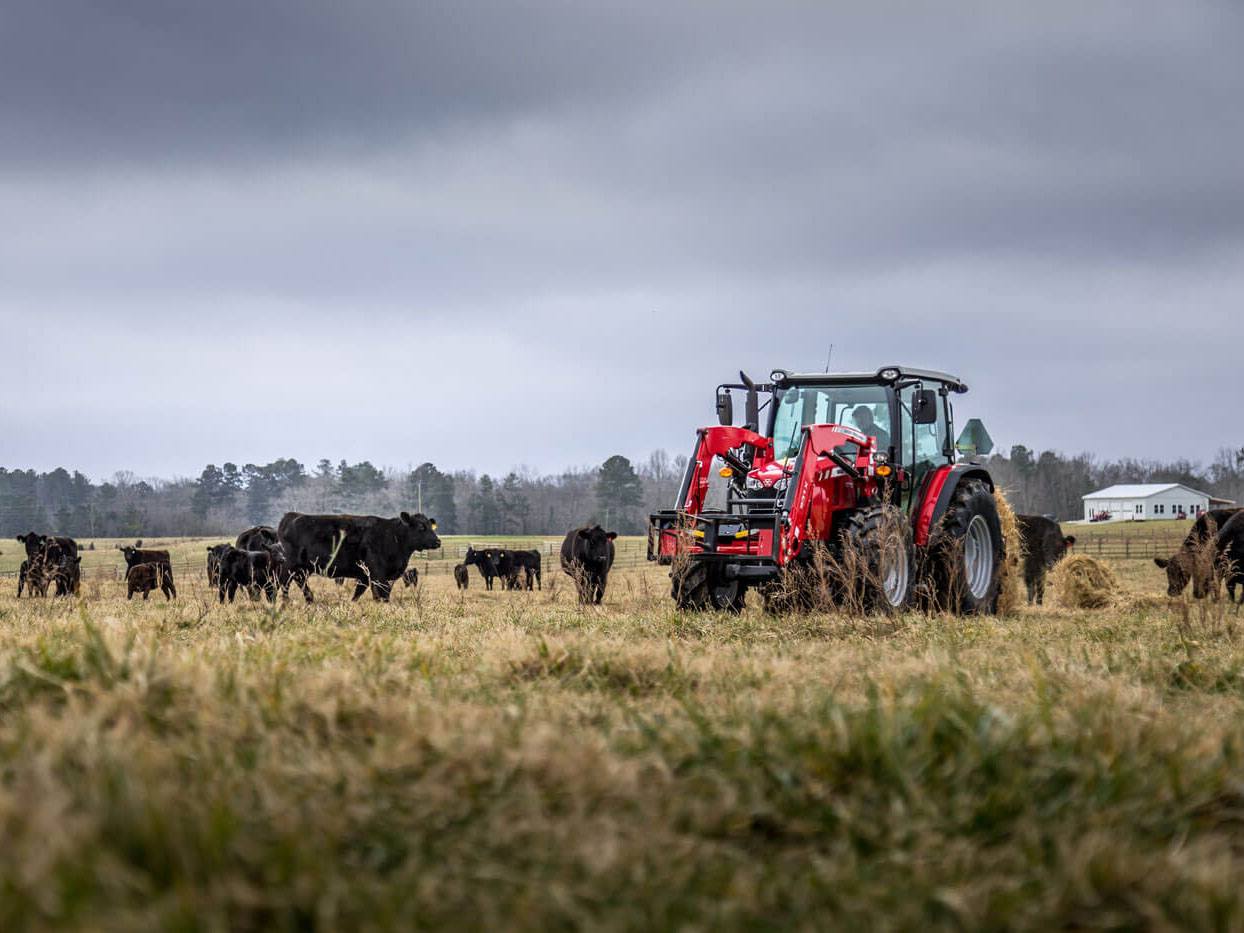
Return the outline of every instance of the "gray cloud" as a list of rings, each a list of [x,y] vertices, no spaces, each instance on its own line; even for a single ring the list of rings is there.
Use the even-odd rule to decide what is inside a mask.
[[[863,14],[832,5],[330,4],[8,4],[0,14],[0,286],[0,389],[9,400],[0,421],[10,462],[186,474],[208,460],[343,456],[399,465],[424,459],[496,470],[521,462],[544,468],[690,443],[690,426],[709,417],[712,386],[742,366],[819,368],[832,341],[837,363],[866,369],[896,359],[960,371],[974,387],[964,412],[984,415],[998,440],[1118,455],[1209,457],[1219,445],[1242,443],[1228,418],[1241,377],[1211,360],[1240,339],[1244,241],[1244,73],[1237,61],[1244,15],[1234,5],[1117,3],[1041,10],[984,3],[939,10],[880,5]],[[249,418],[251,392],[264,398],[266,417]],[[141,405],[143,429],[125,430],[132,404]]]

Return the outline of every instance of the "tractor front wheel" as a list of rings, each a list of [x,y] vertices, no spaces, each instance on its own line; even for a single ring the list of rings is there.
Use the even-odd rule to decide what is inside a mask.
[[[955,491],[947,511],[930,541],[930,581],[933,599],[937,607],[962,614],[996,614],[1005,562],[1005,543],[995,498],[987,484],[979,480],[965,480]]]
[[[671,594],[678,608],[689,611],[702,611],[715,610],[738,613],[743,610],[745,602],[745,586],[738,580],[726,581],[718,570],[701,561],[693,561],[671,571],[672,589]]]
[[[900,612],[909,606],[915,587],[916,577],[911,525],[904,515],[893,507],[875,506],[861,511],[851,517],[845,529],[846,543],[864,563],[857,576],[859,598],[865,611],[888,613]]]

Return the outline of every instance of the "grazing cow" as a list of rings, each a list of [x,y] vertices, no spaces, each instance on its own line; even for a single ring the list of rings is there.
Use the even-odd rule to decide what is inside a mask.
[[[484,579],[486,590],[492,591],[494,579],[501,575],[496,560],[497,551],[493,549],[487,549],[477,550],[469,545],[464,558],[463,566],[475,565]]]
[[[232,546],[226,543],[207,547],[207,575],[210,587],[218,587],[220,580],[220,563],[223,556]]]
[[[126,573],[127,599],[132,599],[134,592],[141,592],[145,601],[152,590],[159,588],[170,601],[176,595],[173,586],[171,576],[165,564],[156,562],[133,564]]]
[[[173,579],[170,551],[163,549],[145,549],[133,546],[119,547],[127,566],[127,570],[144,563],[154,563],[162,565],[164,569],[161,587],[166,583],[173,596],[177,596]]]
[[[604,531],[599,525],[571,530],[567,533],[561,548],[561,564],[564,571],[574,579],[581,604],[600,604],[604,597],[609,572],[614,562],[616,533]]]
[[[254,600],[261,590],[270,602],[276,601],[276,580],[273,553],[268,549],[250,551],[231,546],[220,558],[218,590],[219,600],[222,604],[226,598],[232,603],[239,587],[244,588]]]
[[[453,575],[458,589],[465,590],[469,588],[469,573],[467,565],[459,563],[453,569]]]
[[[400,513],[400,517],[388,519],[374,516],[312,515],[290,512],[283,517],[278,527],[278,536],[290,572],[313,573],[356,580],[356,588],[352,598],[357,601],[370,585],[374,599],[388,601],[393,583],[401,576],[415,550],[435,549],[440,547],[435,521],[421,514]],[[304,595],[311,601],[310,591],[304,587]]]
[[[408,567],[402,575],[402,581],[406,587],[417,586],[418,584],[419,574],[417,568],[413,567]]]
[[[1017,515],[1016,518],[1020,533],[1024,563],[1024,579],[1027,590],[1028,604],[1043,604],[1046,574],[1060,560],[1075,543],[1075,536],[1064,536],[1058,523],[1042,516]]]
[[[530,591],[538,587],[542,590],[542,559],[539,550],[533,549],[531,550],[514,550],[509,552],[512,568],[512,578],[517,582],[518,572],[522,571],[525,576],[525,588]]]
[[[1201,514],[1196,520],[1178,551],[1169,558],[1154,558],[1155,565],[1166,570],[1168,581],[1168,596],[1178,597],[1191,581],[1193,585],[1193,597],[1199,599],[1204,598],[1212,591],[1216,565],[1221,554],[1217,547],[1219,530],[1224,528],[1241,509],[1215,509]]]

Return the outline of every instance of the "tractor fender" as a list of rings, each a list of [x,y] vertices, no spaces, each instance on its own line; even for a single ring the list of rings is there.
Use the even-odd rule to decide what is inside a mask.
[[[987,469],[977,464],[960,463],[943,465],[929,474],[922,486],[920,503],[915,511],[914,542],[918,548],[927,545],[932,531],[945,514],[956,490],[962,482],[971,479],[979,479],[986,483],[991,491],[995,489],[995,485]]]

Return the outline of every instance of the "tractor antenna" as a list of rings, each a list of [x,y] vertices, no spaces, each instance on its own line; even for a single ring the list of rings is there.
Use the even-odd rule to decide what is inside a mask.
[[[825,373],[829,373],[831,364],[834,345],[831,343],[828,351],[826,365],[825,369]]]

